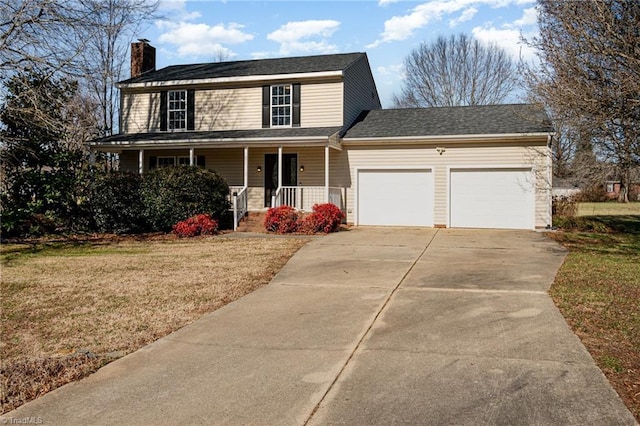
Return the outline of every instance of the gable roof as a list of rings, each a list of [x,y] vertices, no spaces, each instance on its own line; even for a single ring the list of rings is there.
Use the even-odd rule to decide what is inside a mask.
[[[444,107],[400,109],[387,109],[364,111],[342,137],[347,140],[352,139],[414,137],[469,135],[484,135],[549,133],[554,131],[550,121],[541,106],[532,104],[505,104],[499,105]]]
[[[366,57],[366,53],[347,53],[345,54],[319,55],[315,56],[280,58],[209,63],[170,66],[119,82],[120,85],[185,80],[196,80],[218,78],[224,78],[287,74],[311,73],[337,71],[342,71],[361,58]]]

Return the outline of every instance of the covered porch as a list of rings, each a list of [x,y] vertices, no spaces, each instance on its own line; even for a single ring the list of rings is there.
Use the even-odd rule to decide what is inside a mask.
[[[233,208],[234,228],[249,211],[262,211],[272,207],[288,205],[302,211],[311,211],[313,204],[331,202],[344,211],[346,207],[346,190],[349,179],[349,168],[341,167],[342,149],[338,142],[325,135],[321,138],[273,141],[269,143],[263,140],[227,141],[205,141],[150,143],[136,140],[125,143],[96,144],[92,144],[91,149],[119,153],[119,170],[142,173],[155,168],[187,165],[201,167],[216,171],[227,181],[230,189],[229,200]]]

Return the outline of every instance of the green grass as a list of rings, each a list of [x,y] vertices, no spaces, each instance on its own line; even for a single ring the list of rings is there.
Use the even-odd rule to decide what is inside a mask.
[[[640,215],[640,202],[620,203],[611,201],[613,202],[586,202],[578,203],[577,216],[604,216],[627,215]]]
[[[550,291],[554,301],[574,331],[578,335],[633,414],[640,422],[640,215],[572,217],[564,219],[564,230],[551,236],[571,250],[558,274]]]

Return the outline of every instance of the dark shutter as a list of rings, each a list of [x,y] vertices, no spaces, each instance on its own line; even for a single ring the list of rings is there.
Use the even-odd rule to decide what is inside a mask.
[[[149,165],[148,169],[151,170],[156,168],[157,164],[157,157],[155,156],[150,156],[149,159]]]
[[[196,165],[199,167],[205,168],[205,156],[201,155],[203,156],[197,156],[196,161]]]
[[[163,131],[167,131],[167,110],[168,104],[167,95],[167,91],[161,91],[160,94],[160,130]]]
[[[187,130],[195,130],[195,90],[187,90]]]
[[[270,112],[270,86],[266,85],[267,86],[263,86],[262,107],[262,128],[269,128],[270,126],[271,113]]]
[[[292,100],[293,98],[292,105],[292,127],[300,127],[300,84],[292,84]]]

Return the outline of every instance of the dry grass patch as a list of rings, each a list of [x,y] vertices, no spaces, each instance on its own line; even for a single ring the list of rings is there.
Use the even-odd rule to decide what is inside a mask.
[[[639,308],[640,292],[640,216],[627,216],[616,222],[612,217],[595,217],[591,219],[608,225],[609,233],[567,231],[550,235],[571,250],[551,287],[550,293],[554,301],[573,330],[577,334],[632,413],[640,422],[640,312]]]
[[[65,243],[25,245],[2,245],[1,317],[2,337],[0,344],[0,368],[2,412],[6,412],[56,387],[90,373],[114,358],[133,351],[256,289],[266,283],[307,240],[298,239],[251,238],[235,239],[213,238],[199,238],[187,240],[152,241],[129,241],[101,243]]]
[[[577,216],[603,216],[626,215],[640,215],[640,202],[621,203],[615,202],[580,202],[577,207]]]

